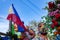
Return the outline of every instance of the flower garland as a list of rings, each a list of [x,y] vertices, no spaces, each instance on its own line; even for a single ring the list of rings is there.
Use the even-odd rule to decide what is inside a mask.
[[[56,32],[53,33],[56,34],[60,34],[60,4],[58,3],[58,4],[54,2],[52,2],[52,1],[48,3],[48,9],[52,10],[48,12],[50,13],[48,15],[52,20],[51,28],[54,29],[56,26]],[[60,2],[60,1],[55,0],[57,1],[56,2]],[[53,9],[54,9],[54,10],[53,11]]]

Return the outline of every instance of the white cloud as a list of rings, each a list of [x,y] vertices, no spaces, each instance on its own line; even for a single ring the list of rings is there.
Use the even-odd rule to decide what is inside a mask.
[[[6,33],[8,31],[9,27],[9,22],[7,20],[1,19],[0,20],[0,32]],[[2,21],[2,22],[1,23],[1,21]]]

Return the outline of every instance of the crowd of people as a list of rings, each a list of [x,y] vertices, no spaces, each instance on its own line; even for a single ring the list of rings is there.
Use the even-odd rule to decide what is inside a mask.
[[[39,22],[37,29],[38,29],[38,33],[36,30],[37,33],[37,35],[33,29],[29,29],[29,27],[27,27],[27,31],[23,32],[21,32],[21,38],[20,36],[19,40],[48,40],[47,35],[46,29],[47,30],[48,29],[43,26],[45,25],[42,21],[40,24]],[[35,36],[38,35],[38,37]]]
[[[29,29],[29,27],[27,27],[27,31],[21,32],[21,34],[19,38],[18,37],[16,34],[13,35],[10,40],[48,40],[47,35],[47,31],[46,33],[47,28],[44,27],[44,23],[42,21],[40,24],[39,22],[37,29],[38,29],[38,33],[36,30],[37,33],[37,35],[33,29]],[[38,37],[35,36],[38,35]],[[8,39],[6,37],[6,39],[6,40]],[[1,38],[1,40],[2,40],[2,39]],[[4,39],[4,40],[5,40],[5,39]]]

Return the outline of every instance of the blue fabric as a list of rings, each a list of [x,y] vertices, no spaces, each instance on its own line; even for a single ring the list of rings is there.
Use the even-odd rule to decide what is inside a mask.
[[[14,7],[13,3],[12,6],[14,12],[16,16],[20,19],[20,18],[15,8]]]
[[[56,38],[56,40],[60,40],[60,35],[57,35]]]
[[[20,26],[18,24],[18,32],[24,32],[24,29]]]
[[[2,37],[2,40],[8,40],[8,37]]]

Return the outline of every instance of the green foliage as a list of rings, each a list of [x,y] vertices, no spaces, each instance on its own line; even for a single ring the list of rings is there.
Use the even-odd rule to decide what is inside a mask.
[[[37,26],[37,22],[34,20],[29,23],[31,27],[32,26]]]
[[[35,32],[37,30],[38,22],[37,22],[34,20],[33,20],[29,22],[29,28],[33,29]]]
[[[45,17],[45,26],[48,27],[51,25],[51,18],[47,15],[48,16],[43,16],[44,19]]]
[[[47,32],[50,32],[52,34],[54,32],[52,32],[55,28],[56,30],[56,26],[53,30],[51,27],[52,22],[50,21],[52,21],[51,17],[47,15],[48,16],[43,16],[42,19],[46,18],[45,19],[45,20],[42,21],[45,22],[45,28],[48,28]]]

